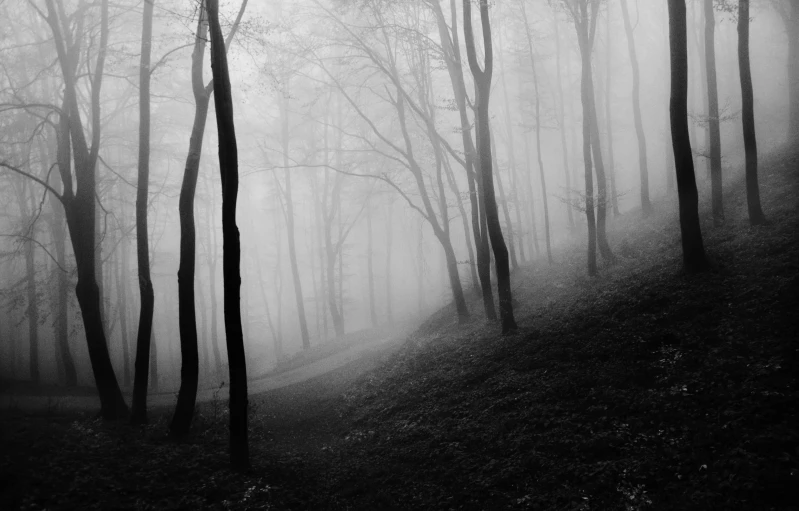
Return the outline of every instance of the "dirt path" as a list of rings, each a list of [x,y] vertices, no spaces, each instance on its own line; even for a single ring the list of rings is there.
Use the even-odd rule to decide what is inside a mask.
[[[276,374],[269,374],[250,381],[248,385],[249,395],[253,397],[263,393],[297,384],[320,376],[348,365],[363,358],[390,350],[403,341],[412,330],[409,326],[387,336],[364,343],[351,346],[339,352],[297,368]],[[99,409],[100,404],[98,396],[74,395],[70,396],[58,395],[42,395],[36,396],[28,395],[0,394],[0,410],[14,409],[25,412],[37,412],[50,411],[54,412],[81,411],[90,411]],[[148,405],[155,408],[172,406],[176,399],[177,391],[152,394],[148,397]],[[224,399],[227,394],[227,390],[207,389],[198,390],[197,400],[199,403],[208,402],[220,397]]]

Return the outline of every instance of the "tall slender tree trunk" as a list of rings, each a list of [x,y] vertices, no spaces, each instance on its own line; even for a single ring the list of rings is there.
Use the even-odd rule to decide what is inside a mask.
[[[238,228],[236,224],[236,205],[238,190],[238,161],[231,89],[225,47],[218,16],[218,0],[208,0],[207,9],[208,13],[216,115],[219,140],[219,158],[222,187],[223,245],[223,260],[225,319],[230,385],[229,409],[230,413],[230,465],[237,470],[249,469],[247,375],[240,307],[240,289],[241,285],[240,268],[241,249]]]
[[[606,81],[605,88],[605,110],[606,132],[608,151],[608,175],[611,189],[610,198],[610,203],[612,207],[614,217],[619,217],[618,198],[615,175],[616,173],[613,138],[612,105],[613,88],[612,87],[612,58],[613,54],[612,47],[611,15],[610,4],[608,4],[606,16],[606,52],[605,65],[606,63],[605,76]]]
[[[372,222],[372,211],[369,203],[366,207],[367,233],[367,270],[368,286],[369,304],[370,318],[372,327],[377,327],[377,319],[375,299],[374,273],[373,270],[373,245]],[[370,201],[368,197],[366,201]]]
[[[393,315],[392,282],[392,277],[393,271],[391,262],[393,249],[392,245],[393,241],[393,203],[389,201],[386,211],[386,256],[385,269],[386,291],[386,308],[387,322],[392,325],[394,320]]]
[[[286,197],[286,207],[287,235],[290,261],[299,323],[303,348],[306,349],[310,348],[310,344],[302,289],[296,250],[294,217],[292,193],[291,176],[290,170],[286,169],[284,174],[286,185],[285,191]]]
[[[209,293],[211,324],[211,345],[214,358],[214,374],[219,375],[222,373],[223,363],[219,346],[218,307],[217,290],[216,286],[217,280],[218,242],[214,221],[214,217],[211,210],[215,208],[214,202],[211,198],[210,207],[206,208],[209,232]]]
[[[69,314],[68,287],[68,274],[62,269],[66,269],[66,239],[64,211],[61,204],[57,204],[55,200],[51,200],[52,214],[51,219],[51,231],[55,247],[55,254],[59,269],[57,273],[57,310],[54,323],[54,334],[57,341],[58,356],[63,363],[65,383],[67,387],[73,387],[77,385],[77,373],[72,355],[69,346],[69,329],[68,318]]]
[[[507,198],[505,191],[500,168],[497,158],[497,151],[492,151],[492,157],[493,167],[500,198],[501,207],[505,222],[508,242],[508,247],[512,270],[518,268],[514,239],[514,229],[509,211]],[[490,132],[491,142],[492,147],[496,146],[493,132]]]
[[[566,189],[566,205],[568,222],[570,230],[574,232],[575,226],[573,211],[571,203],[572,192],[571,188],[569,148],[566,139],[565,110],[564,104],[566,100],[563,89],[561,73],[561,44],[558,27],[559,24],[557,19],[554,24],[555,29],[556,57],[556,80],[558,91],[558,114],[560,138],[561,142],[563,167]]]
[[[541,101],[539,89],[539,84],[534,51],[531,37],[529,24],[524,6],[522,2],[522,10],[525,26],[525,31],[527,40],[534,85],[535,99],[535,124],[536,150],[541,186],[545,220],[545,232],[547,255],[549,264],[553,263],[551,247],[550,222],[549,215],[547,189],[542,154],[542,150],[540,130],[541,123],[540,106]]]
[[[585,36],[578,27],[578,38],[580,42],[581,60],[581,96],[583,119],[583,129],[582,127],[585,191],[585,209],[588,228],[588,254],[587,263],[589,276],[595,276],[597,272],[597,230],[596,213],[594,205],[593,172],[592,148],[591,137],[592,114],[590,105],[593,97],[593,88],[591,80],[591,72],[590,51],[587,30]],[[588,23],[587,13],[581,23]]]
[[[742,120],[746,167],[745,176],[749,219],[751,225],[759,225],[765,223],[766,219],[762,209],[759,192],[758,173],[758,157],[755,125],[753,89],[750,63],[749,40],[749,0],[739,0],[738,21],[738,54],[740,78],[742,95]]]
[[[536,205],[534,200],[533,177],[529,171],[526,176],[525,184],[527,188],[529,200],[527,200],[529,220],[530,218],[532,244],[531,253],[534,249],[536,257],[540,256],[541,252],[538,233],[538,224],[536,210]],[[525,158],[527,169],[534,167],[532,161],[530,154],[530,149],[529,144],[525,144]]]
[[[520,203],[518,199],[518,189],[515,183],[516,179],[516,170],[514,140],[514,133],[508,91],[507,77],[504,66],[504,59],[499,59],[500,67],[501,81],[503,93],[502,95],[505,109],[505,127],[508,139],[507,141],[508,159],[508,171],[510,183],[510,194],[514,207],[516,215],[516,230],[512,233],[515,239],[511,246],[511,252],[518,249],[520,259],[523,264],[525,261],[524,244],[524,236],[520,210]],[[502,39],[500,30],[498,34],[498,40],[500,47],[500,52],[502,52]]]
[[[158,352],[158,347],[155,332],[153,331],[150,342],[151,348],[149,369],[150,377],[150,390],[154,393],[159,391],[160,387]]]
[[[633,114],[638,146],[640,189],[640,196],[642,211],[646,216],[653,211],[649,195],[647,150],[645,133],[643,125],[640,104],[640,74],[633,29],[630,19],[627,0],[621,0],[621,5],[628,46],[628,51],[632,70],[633,80],[632,98],[633,106]]]
[[[210,360],[209,347],[207,311],[207,304],[204,291],[203,290],[203,283],[201,279],[200,282],[195,282],[199,300],[198,301],[198,308],[200,312],[201,336],[200,336],[203,349],[202,365],[202,373],[206,379],[210,373],[211,367]]]
[[[458,30],[456,0],[450,0],[452,32],[448,29],[440,6],[437,2],[430,3],[435,13],[440,37],[449,58],[445,59],[459,113],[464,154],[465,168],[471,208],[471,223],[476,255],[476,269],[479,280],[485,314],[488,320],[493,321],[497,319],[491,283],[490,262],[490,249],[487,231],[483,228],[485,216],[482,188],[482,169],[475,163],[479,157],[473,142],[471,132],[471,124],[468,118],[465,87],[458,35]]]
[[[141,303],[138,330],[131,418],[133,424],[143,424],[147,422],[147,394],[148,372],[150,361],[150,347],[154,309],[154,293],[150,274],[149,241],[147,220],[149,184],[150,132],[150,62],[154,0],[144,0],[139,89],[140,97],[138,172],[138,180],[136,206],[136,219],[138,275]]]
[[[713,5],[713,0],[703,0],[705,23],[705,39],[708,117],[709,135],[709,154],[712,206],[714,225],[719,226],[724,223],[724,218],[722,188],[722,173],[720,127],[717,79],[715,45],[715,17]]]
[[[52,31],[64,82],[64,105],[59,132],[62,139],[71,138],[75,167],[75,180],[77,188],[73,196],[71,172],[65,164],[63,171],[59,169],[65,189],[62,195],[69,230],[77,265],[78,275],[76,295],[81,310],[92,368],[101,403],[101,412],[104,419],[111,420],[125,417],[128,412],[112,365],[102,322],[100,295],[95,273],[95,262],[94,258],[96,223],[95,213],[97,188],[95,173],[99,151],[101,128],[100,95],[108,38],[108,0],[102,0],[100,7],[100,37],[91,88],[91,146],[87,142],[80,116],[78,101],[76,70],[78,58],[79,45],[67,45],[61,27],[67,20],[61,20],[53,0],[46,0],[48,24]],[[69,161],[69,144],[62,140],[59,144],[59,151],[66,151],[66,155],[58,157],[60,162]]]
[[[670,109],[671,129],[678,191],[684,267],[689,272],[701,271],[707,267],[698,214],[698,194],[696,186],[687,115],[688,69],[687,34],[686,5],[685,0],[668,0],[669,14],[671,66],[671,92]]]
[[[476,128],[477,150],[482,171],[482,196],[485,206],[487,229],[494,255],[497,278],[500,315],[503,334],[515,331],[517,327],[513,312],[512,295],[508,251],[501,228],[494,190],[489,122],[489,102],[493,63],[491,35],[487,0],[481,0],[480,9],[485,59],[485,68],[481,69],[477,59],[471,19],[471,0],[463,0],[464,18],[464,29],[468,60],[475,83],[476,95],[475,99],[476,107],[475,122]]]
[[[188,435],[194,411],[199,380],[199,361],[195,298],[196,250],[196,230],[194,214],[194,201],[202,151],[203,139],[206,123],[211,91],[205,87],[203,76],[203,63],[207,33],[205,11],[201,5],[192,58],[191,80],[195,105],[195,113],[178,204],[180,228],[180,247],[178,276],[178,318],[181,353],[181,382],[177,402],[170,426],[170,437],[177,439],[183,438]]]
[[[33,238],[25,241],[26,288],[27,294],[27,311],[29,346],[29,372],[31,381],[36,384],[40,384],[39,357],[39,343],[38,332],[39,310],[37,298],[36,283],[35,250]],[[20,205],[27,202],[27,186],[24,186],[23,192],[20,196]],[[25,207],[24,218],[29,221],[31,217],[27,207]],[[30,236],[33,237],[34,233],[32,231]]]
[[[792,140],[799,136],[799,5],[794,1],[787,1],[786,4],[785,20],[788,37],[788,61],[787,65],[788,71],[788,91],[789,113],[789,137]]]
[[[129,333],[127,321],[128,308],[127,303],[127,280],[129,273],[129,260],[127,238],[120,243],[121,257],[120,269],[117,277],[118,311],[122,344],[123,366],[123,381],[125,387],[129,387],[131,383],[130,356],[129,339],[128,337]]]
[[[590,114],[591,145],[594,167],[596,174],[598,195],[596,221],[596,235],[599,251],[605,261],[612,263],[615,259],[608,242],[606,233],[608,200],[607,181],[603,159],[601,152],[600,136],[591,68],[590,63],[590,52],[588,58],[588,95]]]

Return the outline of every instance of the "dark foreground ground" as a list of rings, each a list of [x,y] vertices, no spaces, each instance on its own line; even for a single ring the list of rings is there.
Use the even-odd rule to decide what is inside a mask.
[[[725,197],[728,222],[723,228],[703,227],[713,270],[693,277],[680,273],[679,233],[672,204],[658,203],[659,215],[643,220],[634,212],[615,221],[610,240],[621,260],[594,279],[585,278],[583,249],[564,250],[551,270],[541,263],[517,271],[514,284],[520,331],[500,338],[496,327],[477,319],[462,327],[452,323],[452,311],[441,311],[394,353],[373,353],[363,360],[301,384],[252,397],[251,446],[253,469],[243,476],[227,470],[225,394],[201,406],[190,441],[178,445],[165,440],[167,410],[160,411],[146,428],[103,423],[89,416],[3,414],[0,429],[0,509],[558,509],[568,510],[799,509],[799,156],[783,151],[764,159],[761,166],[761,189],[770,226],[748,227],[741,185],[731,185]]]

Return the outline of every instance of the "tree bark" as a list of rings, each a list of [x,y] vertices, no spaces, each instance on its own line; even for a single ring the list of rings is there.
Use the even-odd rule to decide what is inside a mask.
[[[471,17],[471,0],[463,0],[465,38],[469,65],[474,78],[476,93],[476,113],[475,117],[477,146],[482,172],[482,192],[485,208],[487,228],[494,254],[498,286],[500,316],[503,334],[509,333],[517,329],[513,311],[508,250],[502,233],[494,191],[489,124],[489,102],[493,62],[491,35],[487,0],[480,0],[480,10],[485,56],[485,67],[482,71],[477,60]]]
[[[701,271],[707,267],[698,214],[698,199],[689,132],[687,111],[688,73],[686,0],[668,0],[671,65],[671,88],[670,111],[671,128],[678,192],[684,268],[689,272]]]
[[[225,47],[218,16],[218,0],[209,0],[207,5],[211,46],[211,60],[213,73],[215,106],[219,139],[219,158],[222,187],[223,243],[223,260],[225,319],[230,385],[230,465],[237,470],[249,469],[249,458],[247,413],[248,403],[246,366],[240,308],[240,261],[241,249],[238,229],[236,223],[236,205],[238,190],[238,161],[231,89]]]
[[[742,99],[742,121],[746,166],[745,175],[749,220],[751,225],[759,225],[765,223],[766,219],[762,209],[759,192],[758,173],[758,156],[754,112],[754,105],[749,46],[749,0],[739,0],[738,23],[738,54]]]
[[[717,79],[715,45],[715,16],[713,8],[713,0],[703,0],[705,17],[705,40],[708,111],[709,137],[709,152],[711,187],[712,207],[714,226],[721,226],[724,222],[723,200],[722,193],[722,173],[720,127]]]
[[[132,404],[131,422],[135,424],[143,424],[147,422],[147,394],[148,372],[150,361],[150,347],[154,309],[154,293],[150,273],[149,242],[147,218],[148,208],[150,140],[150,64],[154,0],[145,0],[144,4],[139,87],[140,109],[138,169],[138,181],[136,205],[136,217],[138,276],[141,301],[137,340],[137,346]]]

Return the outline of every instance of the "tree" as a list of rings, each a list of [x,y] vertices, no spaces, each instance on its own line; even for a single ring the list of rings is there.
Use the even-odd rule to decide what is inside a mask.
[[[596,31],[598,13],[600,5],[600,0],[562,0],[575,26],[581,58],[581,99],[583,110],[583,150],[585,185],[585,208],[588,227],[588,275],[593,276],[597,273],[596,260],[597,245],[604,259],[613,262],[613,256],[606,238],[606,213],[607,203],[606,180],[600,144],[598,123],[594,92],[591,58]],[[595,212],[592,170],[595,166],[597,177],[598,198]]]
[[[203,63],[206,43],[207,27],[204,5],[200,4],[198,24],[192,56],[191,82],[195,105],[195,113],[179,200],[179,215],[181,232],[180,247],[180,263],[178,273],[178,308],[181,349],[181,384],[176,407],[170,427],[170,434],[175,438],[182,438],[188,434],[195,406],[199,372],[199,360],[195,300],[196,235],[194,212],[194,202],[201,158],[203,141],[210,99],[213,88],[213,79],[206,86],[203,76]],[[232,29],[225,44],[229,45],[235,33],[248,2],[244,0]]]
[[[693,158],[689,134],[687,97],[688,87],[687,28],[685,0],[668,0],[671,73],[671,89],[670,110],[671,130],[678,191],[680,224],[681,229],[684,267],[687,272],[695,272],[703,270],[708,267],[703,244],[698,213],[698,195],[694,172]]]
[[[703,0],[705,19],[705,42],[708,112],[709,140],[709,154],[712,206],[714,225],[720,226],[724,221],[722,186],[721,143],[716,64],[715,43],[715,16],[713,8],[713,0]]]
[[[754,102],[749,50],[749,6],[750,0],[739,0],[738,21],[738,53],[742,98],[742,120],[745,156],[745,176],[749,219],[751,225],[760,225],[766,221],[761,205],[759,192],[758,175],[758,159],[754,112]]]
[[[632,78],[633,82],[632,89],[633,115],[638,145],[640,188],[640,196],[642,211],[646,216],[652,212],[652,207],[649,194],[647,151],[646,137],[643,125],[640,103],[640,74],[634,36],[634,29],[631,23],[628,7],[627,0],[620,0],[628,46],[628,50],[632,71]]]
[[[490,248],[487,231],[484,227],[485,223],[485,207],[482,201],[482,170],[475,162],[477,155],[471,133],[471,123],[468,118],[467,107],[467,95],[464,80],[458,32],[456,1],[451,0],[450,5],[452,18],[451,29],[447,27],[439,2],[434,0],[428,2],[435,15],[443,53],[459,114],[461,135],[464,151],[464,168],[466,172],[471,209],[472,236],[474,240],[477,264],[477,274],[479,279],[484,309],[487,319],[492,321],[496,319],[496,311],[491,286],[490,263]]]
[[[492,42],[487,0],[480,0],[480,13],[483,38],[484,66],[482,70],[477,59],[471,16],[471,0],[463,0],[464,34],[469,65],[475,84],[475,117],[477,148],[482,173],[481,178],[483,187],[482,192],[486,215],[487,229],[494,255],[497,278],[500,315],[503,335],[517,329],[513,311],[508,252],[501,229],[494,190],[489,125],[489,103],[493,64]]]
[[[63,185],[63,192],[59,194],[46,183],[39,181],[63,203],[77,266],[78,280],[76,292],[84,324],[89,354],[101,405],[101,415],[107,420],[123,418],[128,412],[111,362],[102,321],[100,295],[95,272],[96,195],[97,191],[95,169],[98,163],[101,129],[100,96],[108,39],[108,0],[100,2],[100,36],[93,72],[90,77],[91,119],[91,143],[87,142],[78,104],[78,78],[76,74],[81,47],[82,29],[86,10],[78,11],[73,18],[67,18],[62,5],[57,6],[53,0],[46,0],[47,13],[39,11],[51,29],[63,78],[64,98],[58,132],[58,149],[69,160],[69,145],[71,141],[75,169],[74,176],[76,188],[73,192],[73,176],[68,165],[58,165]],[[74,40],[67,24],[74,18],[78,28]]]
[[[219,21],[218,0],[207,0],[216,116],[219,141],[219,159],[223,201],[222,207],[224,303],[226,338],[230,384],[229,410],[230,414],[230,459],[233,469],[244,470],[249,467],[247,412],[248,403],[246,362],[241,321],[240,298],[241,279],[240,274],[240,261],[241,249],[238,228],[236,224],[236,206],[238,190],[238,156],[234,122],[232,97],[225,46]]]
[[[536,150],[543,201],[545,220],[545,230],[547,254],[549,264],[553,263],[551,248],[550,225],[547,192],[543,161],[541,151],[542,151],[541,138],[541,119],[540,108],[541,100],[539,90],[539,82],[529,23],[524,5],[524,0],[521,1],[522,15],[524,23],[533,78],[535,97],[535,124]]]
[[[136,218],[138,277],[141,302],[137,341],[131,420],[133,424],[142,424],[147,422],[147,409],[146,404],[153,316],[154,312],[154,293],[150,273],[149,242],[147,218],[148,205],[150,144],[150,79],[151,75],[150,62],[154,0],[144,1],[139,79],[139,134],[138,177],[136,207]]]
[[[374,94],[393,108],[397,116],[397,122],[394,127],[398,129],[402,138],[402,143],[393,142],[387,130],[380,129],[358,104],[339,78],[329,71],[322,59],[316,58],[317,64],[370,130],[372,135],[388,148],[386,153],[379,149],[365,136],[356,136],[391,163],[408,171],[405,177],[411,178],[416,190],[410,194],[417,194],[422,204],[416,204],[405,190],[387,173],[377,174],[353,174],[334,167],[337,172],[381,180],[398,192],[409,205],[427,221],[445,253],[449,282],[459,321],[468,321],[469,313],[463,290],[451,237],[443,175],[443,165],[437,165],[435,174],[428,185],[426,178],[431,178],[422,170],[425,166],[421,158],[413,120],[422,129],[433,150],[439,143],[446,148],[448,154],[462,162],[436,128],[433,119],[409,92],[413,88],[418,90],[417,84],[407,85],[403,79],[407,73],[400,73],[400,64],[414,60],[413,50],[421,43],[413,34],[414,30],[397,29],[397,20],[390,20],[386,17],[396,12],[370,3],[368,13],[374,24],[366,30],[351,27],[325,9],[328,15],[348,36],[347,46],[361,55],[369,68],[375,71],[372,76],[389,81],[378,85],[380,89],[386,89],[387,95]],[[417,80],[422,76],[411,70],[410,74]],[[379,52],[385,48],[385,55]]]

